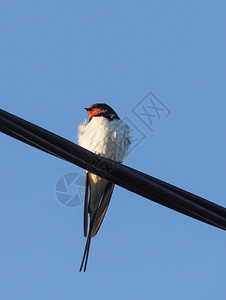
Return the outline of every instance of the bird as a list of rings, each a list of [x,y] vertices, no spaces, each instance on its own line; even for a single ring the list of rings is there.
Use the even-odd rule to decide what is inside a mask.
[[[122,121],[114,110],[108,105],[104,103],[96,103],[85,109],[88,113],[89,122],[85,120],[78,128],[78,144],[82,147],[99,155],[104,157],[121,163],[127,154],[131,143],[131,139],[129,126]],[[84,237],[87,237],[84,253],[79,271],[86,271],[87,264],[91,240],[97,233],[101,225],[109,205],[114,187],[114,183],[105,179],[86,170],[85,175],[84,209],[83,221],[84,225]]]

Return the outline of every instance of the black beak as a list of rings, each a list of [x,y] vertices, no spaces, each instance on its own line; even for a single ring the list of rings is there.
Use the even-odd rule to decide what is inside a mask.
[[[83,108],[87,111],[91,111],[93,109],[89,108]]]

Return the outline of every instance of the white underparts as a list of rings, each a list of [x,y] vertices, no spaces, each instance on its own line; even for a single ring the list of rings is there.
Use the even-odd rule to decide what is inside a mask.
[[[127,154],[130,142],[130,138],[129,127],[120,120],[116,120],[110,121],[106,118],[102,116],[98,117],[93,117],[89,123],[85,122],[79,126],[78,135],[78,141],[79,145],[95,153],[118,162],[122,162],[122,161]]]

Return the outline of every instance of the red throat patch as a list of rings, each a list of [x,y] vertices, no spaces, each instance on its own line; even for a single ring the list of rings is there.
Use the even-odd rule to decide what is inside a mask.
[[[98,115],[103,112],[102,110],[98,108],[94,108],[93,110],[89,111],[88,112],[89,119],[90,119],[94,116]]]

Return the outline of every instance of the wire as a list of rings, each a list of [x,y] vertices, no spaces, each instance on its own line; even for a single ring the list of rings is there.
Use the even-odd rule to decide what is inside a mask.
[[[59,136],[36,125],[0,109],[0,131],[29,145],[65,160],[111,181],[118,185],[144,197],[172,209],[213,226],[226,230],[226,208],[225,208],[189,192],[167,183],[156,178],[116,162],[95,154]]]

